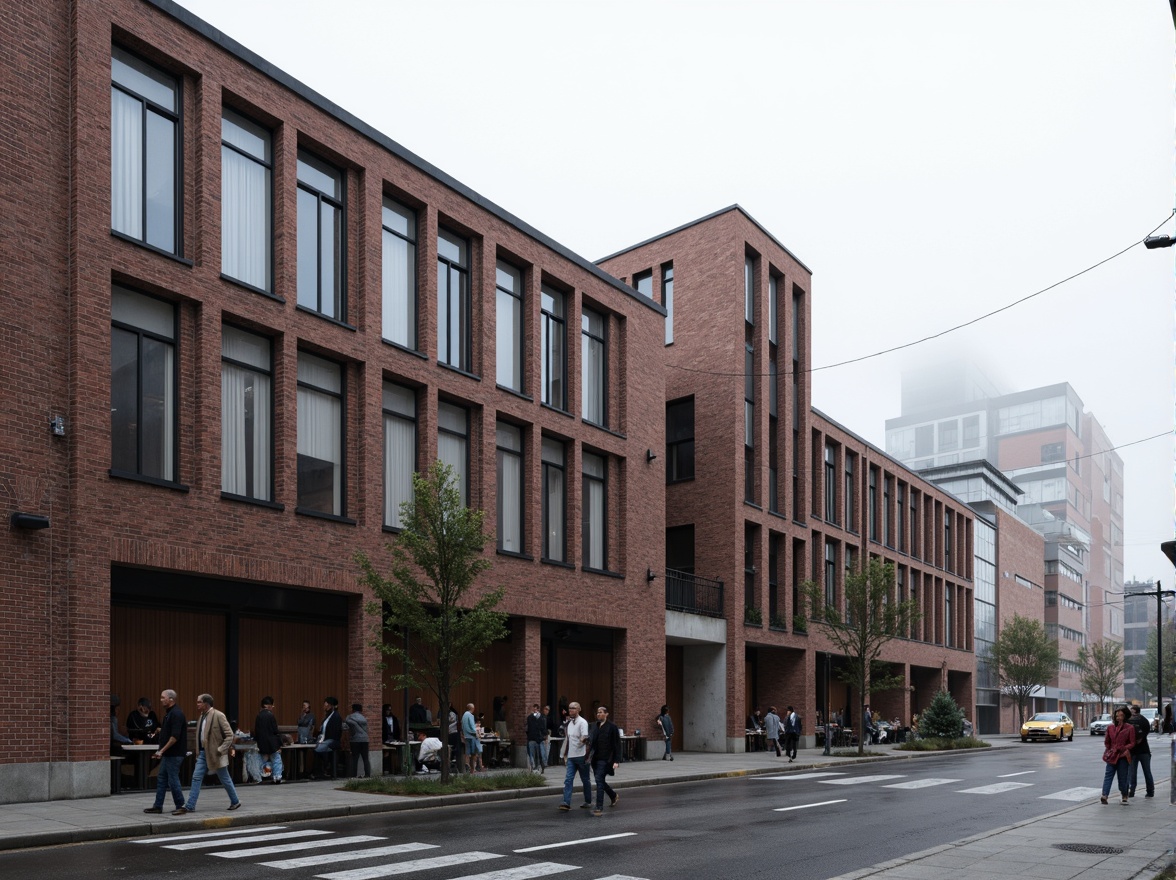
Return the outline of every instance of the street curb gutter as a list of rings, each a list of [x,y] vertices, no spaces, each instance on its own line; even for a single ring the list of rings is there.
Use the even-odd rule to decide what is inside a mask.
[[[359,816],[459,805],[480,804],[528,798],[559,796],[560,788],[558,784],[528,789],[510,789],[427,797],[386,796],[374,795],[371,803],[288,809],[256,815],[242,814],[244,810],[233,815],[178,820],[161,825],[138,821],[115,826],[40,832],[0,839],[0,851],[37,848],[204,830],[247,827],[257,825]],[[916,752],[810,763],[797,763],[784,766],[709,772],[614,782],[614,788],[634,788],[785,773],[915,758],[984,753],[989,749],[971,749],[949,752]]]

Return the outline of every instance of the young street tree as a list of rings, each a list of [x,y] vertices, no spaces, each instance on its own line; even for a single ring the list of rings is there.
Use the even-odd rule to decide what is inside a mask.
[[[1057,643],[1048,637],[1042,622],[1015,614],[1012,620],[1002,625],[996,639],[992,644],[988,654],[991,667],[995,673],[1002,692],[1017,704],[1019,723],[1024,723],[1026,705],[1033,691],[1043,686],[1056,675],[1060,659]]]
[[[1149,631],[1146,652],[1135,669],[1135,683],[1145,697],[1144,705],[1154,695],[1157,684],[1157,632],[1154,628]],[[1161,670],[1164,680],[1164,695],[1171,695],[1176,688],[1176,626],[1165,624],[1162,641],[1163,662]]]
[[[1106,702],[1123,683],[1124,661],[1121,645],[1111,641],[1103,639],[1088,647],[1084,645],[1078,649],[1078,663],[1082,670],[1081,683],[1086,693],[1098,695],[1100,712],[1105,712]]]
[[[443,728],[453,686],[469,681],[482,667],[477,658],[488,645],[507,636],[506,614],[494,610],[505,594],[502,586],[476,596],[474,587],[479,575],[491,565],[482,552],[490,537],[484,528],[484,512],[463,506],[451,467],[436,461],[425,475],[413,474],[413,499],[401,505],[402,530],[388,546],[391,556],[390,577],[384,578],[362,552],[355,556],[361,570],[360,580],[377,597],[365,610],[379,621],[375,643],[382,652],[401,660],[403,672],[393,677],[399,688],[428,688],[437,696]],[[449,781],[449,740],[442,735],[441,782]],[[402,643],[401,633],[408,630],[407,644]]]
[[[912,626],[922,615],[912,600],[896,601],[894,565],[872,558],[868,563],[845,576],[845,613],[827,601],[823,588],[810,580],[801,588],[810,610],[810,620],[798,619],[798,627],[812,623],[829,638],[847,659],[839,676],[857,692],[859,705],[856,717],[860,727],[858,754],[864,754],[865,735],[864,711],[868,694],[904,685],[903,676],[886,674],[885,665],[876,662],[884,646],[893,639],[908,636]]]

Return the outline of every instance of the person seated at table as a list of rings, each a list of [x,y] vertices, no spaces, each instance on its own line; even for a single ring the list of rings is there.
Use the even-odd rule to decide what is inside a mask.
[[[325,697],[323,705],[325,716],[321,725],[315,750],[315,777],[320,779],[327,777],[326,768],[327,756],[339,750],[341,746],[343,723],[338,711],[338,700],[334,697]]]
[[[748,716],[746,722],[746,729],[751,730],[758,731],[762,729],[763,725],[763,715],[759,706],[756,706],[753,713]]]
[[[137,706],[128,716],[126,725],[129,737],[136,743],[149,743],[154,744],[157,740],[159,732],[159,719],[152,709],[151,701],[145,696],[139,698]]]
[[[121,747],[123,745],[128,745],[132,743],[131,739],[120,732],[117,715],[117,709],[121,704],[120,698],[116,695],[111,695],[110,700],[110,737],[111,741],[110,752],[111,755],[120,756],[127,754]]]
[[[417,773],[427,773],[433,770],[440,771],[440,753],[442,744],[439,738],[426,735],[424,731],[417,733],[417,740],[420,744],[416,765]]]
[[[401,741],[401,731],[399,722],[395,715],[393,714],[391,704],[385,703],[382,708],[382,740],[385,744]]]

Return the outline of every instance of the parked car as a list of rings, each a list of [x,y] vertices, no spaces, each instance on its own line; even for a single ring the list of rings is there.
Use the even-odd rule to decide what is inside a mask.
[[[1140,712],[1141,716],[1145,718],[1149,723],[1151,731],[1157,733],[1160,729],[1160,718],[1159,711],[1154,708],[1143,708]]]
[[[1035,714],[1021,726],[1020,733],[1022,743],[1031,740],[1050,739],[1060,743],[1064,737],[1072,742],[1074,724],[1072,720],[1067,714],[1060,712],[1046,712]]]
[[[1109,714],[1101,714],[1092,721],[1089,728],[1091,736],[1104,736],[1109,726],[1113,723],[1113,717]]]

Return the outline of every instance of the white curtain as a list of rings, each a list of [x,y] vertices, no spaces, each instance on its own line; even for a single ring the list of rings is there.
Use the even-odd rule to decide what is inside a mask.
[[[500,546],[504,550],[512,552],[521,552],[522,548],[521,483],[521,456],[500,449],[498,454],[500,471],[499,475],[498,498],[499,514],[498,533]]]
[[[112,87],[111,94],[112,107],[111,204],[111,225],[114,230],[139,239],[143,238],[143,106],[140,101]]]
[[[384,417],[385,439],[385,500],[384,521],[387,526],[401,527],[400,504],[413,498],[412,475],[415,469],[415,427],[412,422],[386,413]]]
[[[546,518],[547,544],[547,557],[552,560],[561,562],[565,560],[565,533],[564,518],[565,496],[563,471],[553,467],[545,468],[547,479]]]
[[[584,529],[583,542],[584,563],[589,567],[601,570],[606,569],[605,548],[605,484],[599,479],[584,479]]]
[[[267,178],[269,171],[264,166],[232,149],[222,146],[222,272],[226,275],[261,289],[268,290],[268,193]]]
[[[604,347],[602,343],[585,335],[583,339],[582,352],[582,386],[583,418],[595,424],[603,425],[605,416],[604,411]]]
[[[341,467],[342,462],[341,403],[340,399],[301,386],[298,390],[298,453],[318,460],[332,462],[332,514],[341,515],[342,507],[342,490]],[[301,375],[305,359],[301,359],[299,366]]]
[[[222,488],[225,492],[269,501],[271,482],[270,457],[271,396],[270,378],[231,364],[224,364],[222,368]],[[251,491],[247,481],[248,462],[252,464],[253,484]],[[252,413],[252,439],[247,436],[247,427]]]
[[[438,459],[443,463],[452,467],[459,486],[461,500],[463,505],[468,506],[468,479],[467,438],[446,433],[438,433]]]
[[[383,337],[406,347],[415,347],[414,331],[416,318],[414,313],[415,267],[414,247],[404,240],[384,229],[383,236],[382,294],[383,316]]]

